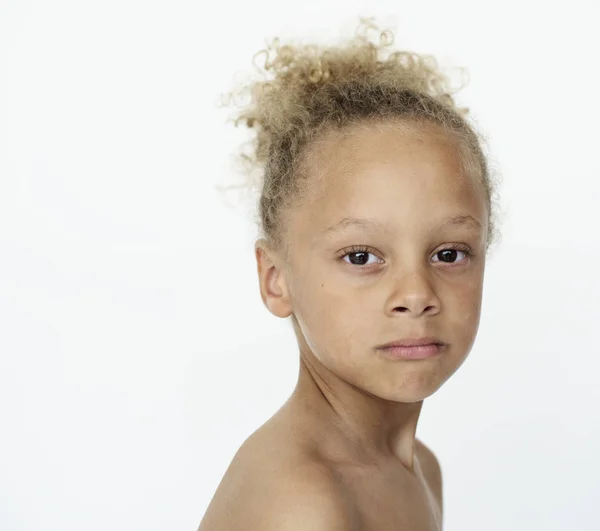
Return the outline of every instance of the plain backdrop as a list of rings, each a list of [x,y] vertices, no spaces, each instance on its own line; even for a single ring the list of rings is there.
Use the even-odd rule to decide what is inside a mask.
[[[219,109],[218,100],[242,75],[251,74],[252,55],[273,37],[326,43],[351,36],[361,14],[396,32],[395,47],[435,55],[443,67],[466,66],[471,82],[458,96],[488,136],[495,166],[502,177],[502,240],[487,262],[480,330],[469,358],[451,379],[425,403],[416,435],[433,449],[443,466],[446,531],[596,531],[600,497],[599,348],[600,265],[598,51],[599,2],[578,0],[556,2],[260,0],[250,2],[161,0],[46,1],[2,0],[0,10],[0,527],[4,531],[195,531],[228,464],[243,441],[284,403],[297,381],[298,357],[291,324],[270,314],[260,300],[253,247],[256,230],[243,199],[226,202],[215,187],[237,182],[232,157],[247,136],[226,122],[234,108]]]

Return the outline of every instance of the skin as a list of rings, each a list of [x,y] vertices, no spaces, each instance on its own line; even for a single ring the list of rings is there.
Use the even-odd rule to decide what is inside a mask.
[[[341,132],[331,132],[312,149],[307,163],[312,184],[307,195],[286,214],[285,236],[290,248],[287,255],[260,238],[255,246],[261,296],[269,311],[280,318],[291,317],[299,347],[300,365],[297,385],[287,402],[241,446],[220,484],[200,526],[200,531],[245,529],[410,530],[442,530],[442,481],[438,459],[415,435],[423,400],[434,393],[463,364],[475,341],[479,323],[484,273],[488,214],[482,188],[472,176],[461,174],[456,143],[437,127],[389,122],[359,125]],[[392,340],[433,335],[447,344],[437,356],[420,360],[390,359],[377,347]],[[347,224],[335,230],[325,230],[348,217],[374,220],[379,226]],[[471,216],[473,223],[444,224],[452,216]],[[358,251],[351,246],[368,247]],[[458,244],[458,251],[447,251]]]

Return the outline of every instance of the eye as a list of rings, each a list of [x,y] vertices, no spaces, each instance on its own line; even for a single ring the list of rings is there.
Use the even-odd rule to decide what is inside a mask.
[[[440,262],[447,263],[456,263],[456,258],[458,253],[462,253],[467,257],[464,259],[467,259],[473,255],[468,248],[460,245],[452,246],[441,250],[435,253],[434,256],[441,256]]]
[[[370,265],[377,262],[378,258],[369,248],[360,246],[355,246],[349,249],[343,251],[344,253],[341,257],[342,259],[351,265],[362,266]],[[369,262],[369,254],[377,260]],[[350,260],[345,260],[346,256]]]

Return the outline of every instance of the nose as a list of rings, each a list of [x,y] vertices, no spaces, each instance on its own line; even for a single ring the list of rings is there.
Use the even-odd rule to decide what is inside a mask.
[[[412,314],[415,318],[424,314],[434,315],[440,312],[440,301],[437,295],[431,280],[425,272],[421,271],[415,271],[410,273],[398,274],[394,280],[393,288],[386,302],[386,313],[392,316],[401,313]]]

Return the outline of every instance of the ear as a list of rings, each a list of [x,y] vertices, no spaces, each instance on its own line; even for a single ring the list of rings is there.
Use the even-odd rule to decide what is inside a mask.
[[[269,246],[265,239],[258,239],[255,244],[255,252],[261,297],[268,310],[274,315],[278,317],[285,318],[292,314],[292,310],[287,283],[280,263],[275,252]]]

